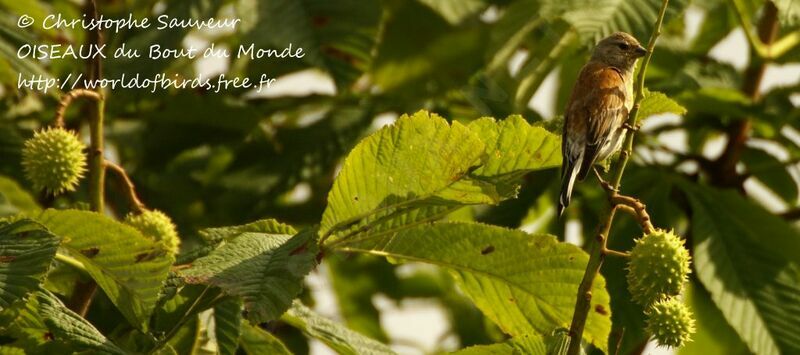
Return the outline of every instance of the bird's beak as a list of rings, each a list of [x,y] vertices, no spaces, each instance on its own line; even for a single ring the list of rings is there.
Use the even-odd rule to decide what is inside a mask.
[[[638,46],[635,50],[637,57],[641,57],[645,56],[648,52],[644,47],[640,46]]]

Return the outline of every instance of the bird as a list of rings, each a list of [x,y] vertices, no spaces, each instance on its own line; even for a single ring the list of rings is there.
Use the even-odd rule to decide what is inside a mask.
[[[570,203],[575,182],[584,180],[590,169],[594,169],[594,164],[607,158],[619,150],[628,128],[625,123],[633,104],[633,73],[637,60],[647,54],[647,50],[630,34],[623,32],[616,32],[599,41],[593,50],[590,60],[582,67],[565,108],[565,118],[562,136],[562,155],[561,186],[558,210],[559,217]],[[607,185],[601,178],[601,184]]]

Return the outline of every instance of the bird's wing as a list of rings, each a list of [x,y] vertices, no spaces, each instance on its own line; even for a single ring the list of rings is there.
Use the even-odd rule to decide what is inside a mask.
[[[628,111],[625,106],[626,98],[626,86],[621,72],[615,68],[594,63],[589,63],[582,70],[572,94],[571,101],[566,114],[568,118],[567,122],[573,129],[571,134],[582,135],[585,143],[585,150],[579,179],[583,179],[588,171],[594,164],[598,154],[609,138],[612,129],[621,124],[627,116]]]

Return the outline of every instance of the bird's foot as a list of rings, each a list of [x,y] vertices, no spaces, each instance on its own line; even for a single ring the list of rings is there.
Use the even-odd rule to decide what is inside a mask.
[[[600,184],[603,189],[607,192],[613,195],[614,194],[618,194],[619,190],[615,188],[609,183],[605,180],[602,177],[600,173],[595,166],[592,169]]]
[[[641,124],[638,124],[632,125],[627,122],[624,122],[623,124],[623,128],[627,129],[633,132],[637,132],[641,128]]]

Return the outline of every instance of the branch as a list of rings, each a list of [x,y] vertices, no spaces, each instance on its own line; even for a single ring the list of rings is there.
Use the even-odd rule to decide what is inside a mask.
[[[592,295],[591,291],[594,280],[599,272],[608,251],[607,241],[618,205],[613,203],[615,193],[612,193],[612,205],[608,210],[592,249],[585,273],[578,290],[572,322],[570,328],[570,335],[571,339],[567,354],[575,355],[581,352],[581,341],[587,317],[590,310]],[[648,43],[647,53],[642,62],[635,86],[636,94],[634,100],[634,105],[629,114],[626,124],[632,127],[637,126],[638,113],[643,97],[645,75],[654,51],[656,41],[661,32],[662,26],[669,0],[663,0],[659,15],[654,27],[654,31]],[[612,186],[612,191],[619,191],[623,174],[629,160],[632,154],[634,138],[636,131],[630,129],[626,135],[621,154],[613,175]],[[644,205],[640,203],[632,206],[624,205],[634,209],[641,207],[639,215],[647,216],[645,227],[652,228],[648,216],[644,210]],[[632,202],[625,199],[621,199],[626,202]]]
[[[137,192],[136,194],[135,186],[132,181],[129,177],[124,169],[120,166],[110,161],[106,160],[105,162],[105,166],[117,175],[120,179],[124,185],[126,189],[128,198],[135,211],[140,212],[145,211],[145,206],[138,197]]]
[[[104,139],[103,128],[105,101],[102,93],[97,93],[100,98],[88,111],[90,131],[89,164],[89,184],[90,206],[93,211],[103,214],[105,210],[104,202],[105,161],[103,152],[104,148]],[[97,288],[97,283],[92,280],[86,283],[80,282],[75,284],[74,291],[69,303],[69,308],[85,318]],[[92,81],[100,78],[101,72],[101,56],[97,55],[88,59],[86,63],[87,79]],[[89,31],[86,41],[89,45],[101,46],[101,35],[99,27]],[[90,0],[85,3],[84,13],[88,17],[97,20],[98,16],[97,6],[95,0]]]
[[[64,119],[65,113],[72,101],[78,98],[84,97],[89,98],[95,101],[99,101],[103,100],[102,95],[97,92],[85,89],[75,89],[63,95],[59,103],[56,111],[55,124],[58,127],[64,127],[65,125]]]
[[[649,234],[655,230],[654,226],[652,225],[650,216],[646,210],[646,205],[636,198],[618,194],[613,194],[610,199],[613,206],[621,209],[632,214],[640,224],[645,234]]]

